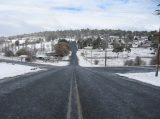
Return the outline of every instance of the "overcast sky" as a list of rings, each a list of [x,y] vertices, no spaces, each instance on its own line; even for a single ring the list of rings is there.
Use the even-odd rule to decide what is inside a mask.
[[[160,23],[160,17],[156,16],[154,11],[157,9],[157,5],[159,0],[0,0],[0,36],[6,36],[27,33],[43,31],[73,29],[89,28],[94,29],[113,29],[134,30],[158,30]]]

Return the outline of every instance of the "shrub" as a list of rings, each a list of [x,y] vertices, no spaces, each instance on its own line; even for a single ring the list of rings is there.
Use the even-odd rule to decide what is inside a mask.
[[[69,42],[65,39],[59,39],[58,43],[62,42],[67,43]]]
[[[17,56],[26,55],[31,56],[31,52],[23,48],[19,50],[18,50],[16,54]]]
[[[64,42],[61,42],[55,45],[55,51],[57,55],[63,57],[63,56],[67,56],[69,53],[70,49],[69,44]]]
[[[84,56],[84,53],[81,53],[81,56]]]
[[[124,51],[125,45],[122,43],[121,42],[117,43],[115,43],[117,42],[113,43],[113,51],[111,51],[117,53],[117,59],[119,54],[119,53]]]
[[[144,65],[146,64],[138,55],[135,59],[134,63],[136,63],[133,65],[137,66]]]
[[[25,60],[25,61],[30,62],[32,61],[32,58],[31,57],[27,57]]]
[[[99,60],[94,60],[94,64],[97,65],[99,64]]]
[[[12,51],[8,50],[6,51],[5,52],[5,56],[9,57],[14,56],[14,53]]]
[[[134,59],[136,60],[126,60],[124,64],[124,65],[129,66],[139,66],[147,64],[144,62],[146,61],[140,60],[142,59],[138,56]]]
[[[132,60],[126,60],[124,64],[126,66],[134,66],[134,61]]]
[[[140,66],[142,62],[141,58],[138,56],[137,56],[134,61],[135,62],[135,66]]]

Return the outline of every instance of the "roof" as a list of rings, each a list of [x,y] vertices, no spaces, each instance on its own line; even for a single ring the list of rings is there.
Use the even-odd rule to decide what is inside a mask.
[[[27,55],[21,55],[18,57],[23,58],[27,58],[29,56]]]

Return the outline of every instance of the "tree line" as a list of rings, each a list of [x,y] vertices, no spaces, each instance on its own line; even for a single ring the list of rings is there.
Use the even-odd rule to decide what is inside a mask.
[[[47,41],[53,40],[59,38],[74,38],[79,39],[90,36],[101,36],[106,37],[106,35],[115,36],[117,36],[121,38],[121,37],[126,36],[140,36],[138,37],[144,36],[148,36],[156,32],[157,31],[130,31],[120,30],[104,29],[98,30],[100,29],[90,29],[86,28],[88,29],[72,30],[67,30],[49,31],[41,32],[29,34],[26,34],[14,36],[7,37],[10,39],[20,38],[27,37],[45,37]]]

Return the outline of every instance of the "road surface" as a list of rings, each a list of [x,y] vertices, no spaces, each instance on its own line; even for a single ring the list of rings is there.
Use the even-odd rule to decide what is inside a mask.
[[[152,68],[148,67],[143,67],[125,68],[121,67],[107,68],[85,68],[78,66],[78,59],[77,61],[75,42],[72,45],[72,51],[71,62],[69,66],[61,67],[52,67],[46,66],[47,70],[39,71],[41,72],[27,74],[25,75],[7,79],[5,79],[6,81],[0,83],[0,119],[160,119],[160,88],[151,85],[136,81],[131,81],[126,78],[118,76],[114,73],[122,72],[120,73],[131,72],[145,72],[153,70]],[[25,65],[30,65],[26,63]]]

